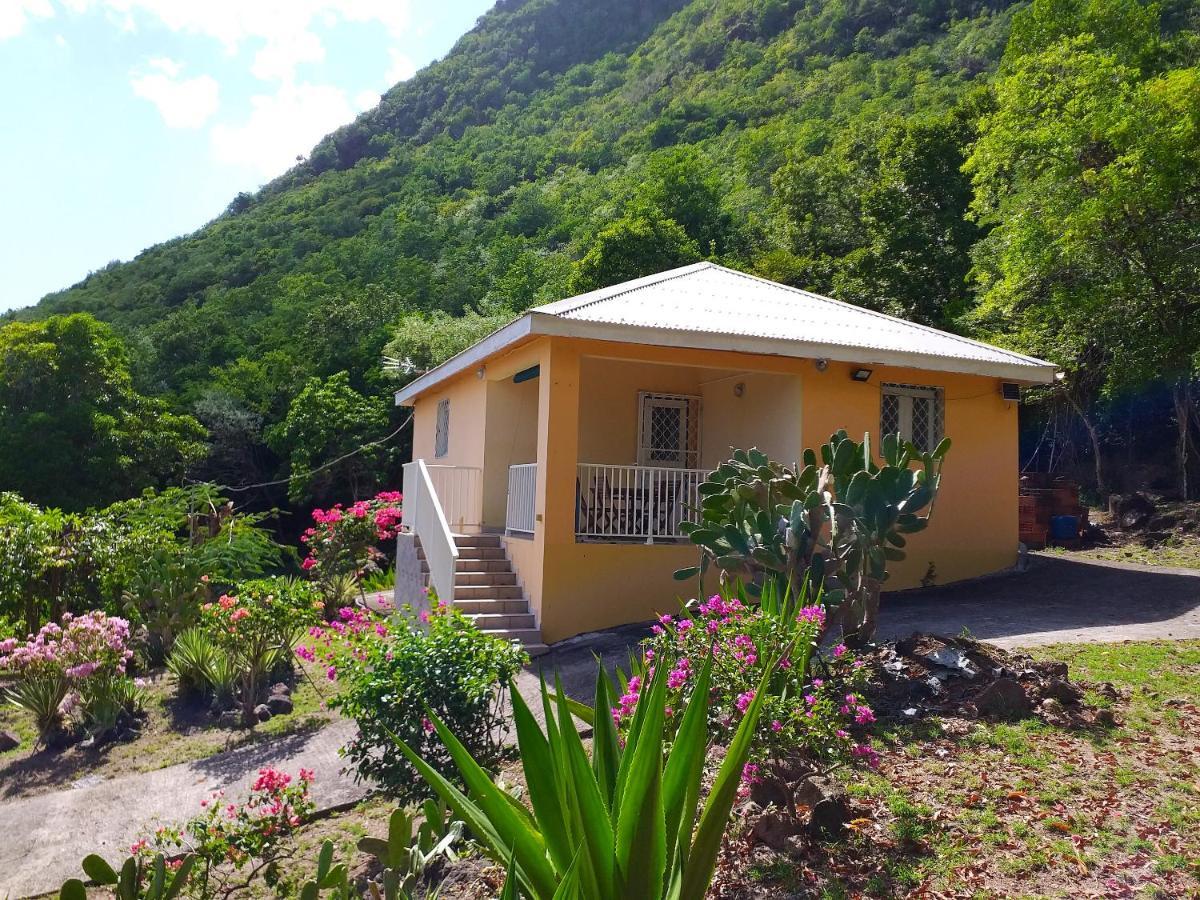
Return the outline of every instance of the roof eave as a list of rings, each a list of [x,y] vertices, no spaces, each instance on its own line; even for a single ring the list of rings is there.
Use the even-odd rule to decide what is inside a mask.
[[[484,361],[519,341],[533,335],[551,335],[628,343],[803,358],[818,358],[865,365],[906,367],[945,372],[993,377],[1028,385],[1053,383],[1058,368],[1051,363],[1039,360],[1024,363],[978,360],[909,351],[884,350],[757,336],[743,336],[571,319],[535,310],[527,313],[443,363],[420,376],[395,393],[396,406],[411,405],[420,394]]]
[[[757,336],[744,336],[569,319],[533,312],[533,329],[535,333],[610,341],[802,358],[823,358],[834,361],[881,366],[886,365],[994,377],[1025,384],[1047,384],[1054,381],[1057,368],[1051,363],[1038,360],[1036,364],[977,360],[908,351],[885,350]]]

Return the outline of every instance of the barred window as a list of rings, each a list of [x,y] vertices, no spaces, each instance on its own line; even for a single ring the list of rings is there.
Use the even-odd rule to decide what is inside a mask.
[[[925,453],[934,449],[943,437],[944,396],[941,388],[905,384],[883,383],[881,390],[880,435],[898,433]]]
[[[450,401],[447,397],[439,401],[437,408],[434,454],[436,458],[442,458],[448,454]]]
[[[700,397],[642,392],[638,395],[640,407],[638,457],[638,465],[686,468],[697,468],[699,459],[699,421]]]

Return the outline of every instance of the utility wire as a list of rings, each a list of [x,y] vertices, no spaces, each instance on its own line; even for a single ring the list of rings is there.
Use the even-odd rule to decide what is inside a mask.
[[[392,432],[384,437],[364,444],[357,448],[332,460],[304,472],[293,473],[285,478],[261,483],[240,486],[216,485],[218,489],[231,492],[243,492],[263,488],[287,484],[295,479],[312,475],[329,468],[372,447],[381,445],[391,440],[407,427],[413,421],[414,413],[410,413],[407,419],[397,428]]]

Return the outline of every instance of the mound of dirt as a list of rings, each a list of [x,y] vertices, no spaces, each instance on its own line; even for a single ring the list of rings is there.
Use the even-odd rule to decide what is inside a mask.
[[[911,721],[930,715],[1013,720],[1035,715],[1051,723],[1068,727],[1107,727],[1115,724],[1111,711],[1087,705],[1083,686],[1070,680],[1065,662],[1035,660],[1026,654],[1012,653],[971,639],[916,632],[908,638],[884,645],[862,657],[874,671],[870,698],[878,716],[898,721]],[[1088,686],[1117,698],[1117,691],[1110,685]]]

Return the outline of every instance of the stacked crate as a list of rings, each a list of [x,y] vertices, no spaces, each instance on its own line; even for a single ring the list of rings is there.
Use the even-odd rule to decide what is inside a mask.
[[[1042,473],[1031,473],[1021,477],[1019,501],[1019,540],[1029,548],[1040,549],[1050,543],[1050,529],[1051,519],[1056,516],[1074,516],[1079,525],[1071,539],[1054,541],[1060,545],[1070,546],[1076,543],[1088,520],[1088,510],[1080,502],[1078,484]]]

